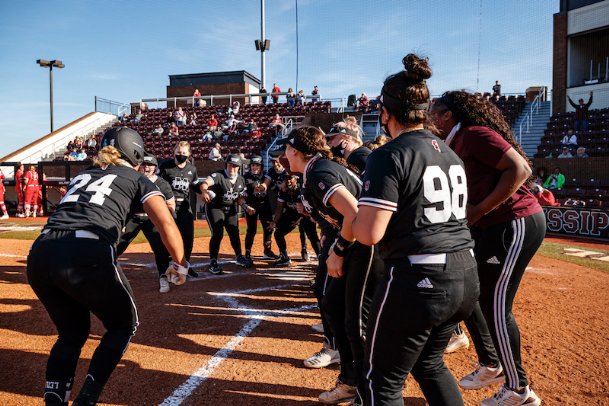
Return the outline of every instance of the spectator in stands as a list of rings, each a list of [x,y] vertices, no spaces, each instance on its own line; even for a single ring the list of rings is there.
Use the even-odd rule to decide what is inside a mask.
[[[200,91],[197,89],[196,88],[193,94],[193,97],[200,97],[201,95]]]
[[[197,126],[197,120],[196,122],[197,117],[196,113],[192,113],[194,114],[190,115],[189,125],[195,127],[193,126]]]
[[[492,97],[496,99],[498,99],[501,95],[501,85],[497,79],[495,83],[495,84],[492,88]]]
[[[586,151],[586,148],[584,147],[578,147],[576,153],[575,157],[578,158],[588,158],[589,156]]]
[[[177,125],[186,125],[186,123],[187,119],[186,114],[182,109],[182,107],[179,107],[177,111],[174,112],[174,119]]]
[[[317,85],[315,85],[311,93],[312,97],[312,101],[315,102],[319,100],[319,90]]]
[[[368,108],[370,103],[369,100],[369,99],[365,92],[362,92],[361,95],[358,100],[358,106],[359,110],[364,111]]]
[[[97,146],[97,140],[95,136],[96,135],[91,135],[87,141],[86,145],[87,149],[95,149]]]
[[[159,136],[163,135],[164,131],[164,129],[160,123],[159,123],[155,129],[152,132],[153,135]]]
[[[179,136],[179,129],[176,124],[177,123],[171,123],[170,127],[169,128],[169,136]]]
[[[209,156],[209,160],[216,161],[220,160],[222,157],[220,150],[221,152],[221,147],[219,143],[216,143],[212,148],[210,151]]]
[[[275,82],[274,85],[272,89],[272,95],[271,95],[274,104],[277,104],[279,100],[279,96],[280,95],[276,94],[281,92],[281,90],[277,84]]]
[[[534,184],[531,189],[534,195],[537,199],[540,205],[545,206],[558,206],[561,204],[556,202],[556,200],[553,194],[550,190],[544,188],[538,184]]]
[[[215,114],[212,114],[210,118],[208,119],[207,124],[207,128],[210,132],[214,132],[216,131],[218,126],[218,122],[216,118]]]
[[[249,123],[248,123],[246,128],[243,130],[242,134],[249,134],[254,132],[258,130],[258,127],[256,123],[253,118],[251,118]]]
[[[261,96],[261,103],[263,104],[267,104],[267,102],[268,96],[266,95],[267,91],[265,87],[263,86],[262,86],[259,91],[260,94],[264,94],[265,95]]]
[[[288,90],[288,94],[286,95],[286,99],[288,106],[293,107],[294,107],[296,98],[296,96],[292,88],[289,88]]]
[[[561,143],[562,146],[565,146],[571,149],[576,149],[578,144],[577,135],[575,134],[574,133],[572,129],[569,129],[566,135],[562,138]]]
[[[303,105],[305,98],[304,92],[301,88],[296,95],[296,105]]]
[[[169,123],[173,123],[175,122],[174,115],[172,111],[168,111],[167,114],[166,122]]]
[[[240,102],[236,101],[234,101],[228,111],[228,114],[231,115],[236,115],[239,113],[240,107]]]
[[[576,105],[568,95],[567,97],[570,104],[575,110],[574,127],[576,131],[588,131],[588,112],[589,108],[593,101],[593,93],[591,90],[589,94],[589,99],[587,103],[584,103],[584,101],[581,97]]]
[[[81,149],[84,148],[85,145],[82,137],[78,136],[76,137],[75,138],[73,146],[77,149]]]
[[[285,129],[285,126],[281,117],[279,114],[276,114],[274,118],[270,121],[269,127],[271,127],[275,129],[275,134],[277,134]]]
[[[543,186],[544,188],[552,190],[561,190],[565,183],[565,177],[562,172],[560,167],[556,167],[553,172],[546,180]]]
[[[138,110],[138,111],[135,116],[133,120],[131,121],[134,123],[140,123],[144,115],[142,112],[142,110]]]
[[[569,147],[565,146],[563,146],[561,154],[560,154],[556,157],[560,159],[565,158],[572,158],[573,156],[570,151]]]
[[[200,98],[196,100],[195,106],[201,108],[206,107],[207,104],[205,100]]]
[[[536,183],[540,185],[542,185],[547,177],[547,169],[544,167],[539,167],[536,172],[534,183]]]
[[[119,117],[119,121],[122,123],[126,123],[130,121],[129,120],[128,116],[126,112],[124,112],[120,118]]]

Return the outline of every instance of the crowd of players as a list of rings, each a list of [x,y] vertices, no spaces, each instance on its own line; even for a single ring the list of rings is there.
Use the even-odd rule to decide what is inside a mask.
[[[224,168],[199,181],[188,142],[178,142],[173,159],[160,165],[143,150],[141,136],[129,128],[113,128],[104,134],[95,167],[77,175],[28,256],[28,280],[58,328],[59,336],[47,363],[46,404],[68,404],[78,358],[87,336],[89,311],[95,313],[108,328],[91,360],[88,373],[74,405],[94,405],[138,325],[132,292],[116,259],[141,229],[151,242],[159,272],[161,293],[197,275],[189,265],[194,236],[194,217],[190,202],[190,192],[200,193],[211,232],[208,270],[215,275],[222,272],[218,256],[225,229],[239,266],[253,266],[251,251],[259,220],[262,225],[265,256],[284,266],[291,262],[284,237],[299,225],[310,240],[319,260],[312,290],[319,304],[324,340],[322,349],[303,362],[310,369],[341,363],[336,385],[318,396],[323,404],[400,405],[406,376],[412,374],[430,405],[463,405],[459,386],[470,391],[503,382],[497,393],[480,404],[537,406],[542,402],[529,385],[520,354],[520,334],[511,308],[524,271],[545,236],[545,216],[527,185],[532,169],[500,111],[489,101],[465,92],[447,92],[431,105],[426,80],[432,75],[427,60],[411,53],[403,58],[404,70],[385,79],[378,104],[380,125],[391,140],[372,152],[362,144],[361,130],[351,118],[334,125],[327,134],[317,127],[300,126],[278,142],[281,147],[266,174],[259,156],[249,157],[249,172],[243,173],[244,162],[240,155],[228,155]],[[451,337],[461,335],[460,322],[464,320],[480,358],[478,368],[457,382],[442,360]],[[245,212],[247,228],[243,253],[238,225],[239,212]],[[271,252],[272,232],[280,255]]]
[[[22,163],[15,173],[15,190],[17,197],[17,212],[16,216],[20,218],[44,216],[42,201],[42,189],[36,165],[30,165],[25,172],[25,167]],[[0,169],[0,210],[2,213],[0,220],[6,220],[10,218],[4,201],[5,195],[5,188],[2,182],[5,178],[5,176]]]

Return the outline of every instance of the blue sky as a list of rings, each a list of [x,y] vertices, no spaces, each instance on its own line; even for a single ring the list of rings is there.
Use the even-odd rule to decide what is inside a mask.
[[[260,0],[143,1],[91,0],[18,1],[0,0],[0,138],[0,157],[49,132],[49,74],[35,63],[36,59],[61,59],[67,67],[53,72],[55,129],[94,110],[94,96],[125,102],[165,96],[169,75],[244,69],[260,77],[260,55],[252,44],[260,35]],[[435,75],[428,82],[433,95],[455,88],[489,91],[495,80],[501,80],[503,93],[522,93],[531,85],[551,85],[552,53],[552,15],[559,10],[559,0],[430,0],[426,1],[386,0],[349,1],[337,0],[299,0],[299,85],[307,94],[316,83],[324,97],[340,97],[364,91],[371,96],[377,95],[384,77],[401,69],[401,57],[412,51],[428,56]],[[271,40],[271,51],[267,53],[267,88],[276,81],[283,90],[296,85],[295,0],[266,0],[266,37]]]

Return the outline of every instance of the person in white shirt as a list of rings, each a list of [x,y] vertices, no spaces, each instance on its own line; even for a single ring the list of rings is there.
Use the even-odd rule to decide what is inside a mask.
[[[566,146],[573,149],[577,147],[577,135],[573,133],[573,130],[569,129],[566,135],[562,138],[561,143],[564,146]]]
[[[209,153],[209,159],[213,161],[217,161],[222,158],[220,151],[221,148],[219,143],[216,143]]]
[[[562,150],[562,153],[557,156],[557,158],[572,158],[573,156],[570,151],[568,147],[566,146],[564,146]]]

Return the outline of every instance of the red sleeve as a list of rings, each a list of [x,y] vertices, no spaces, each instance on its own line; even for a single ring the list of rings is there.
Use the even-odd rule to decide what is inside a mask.
[[[467,133],[463,135],[469,138],[467,142],[464,143],[464,149],[466,149],[469,155],[475,157],[475,159],[488,166],[495,168],[498,163],[506,152],[512,147],[500,134],[488,128],[484,127],[473,126],[471,127],[467,127]]]

